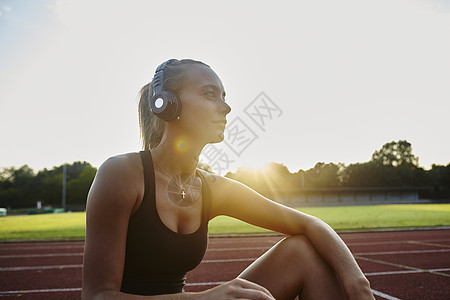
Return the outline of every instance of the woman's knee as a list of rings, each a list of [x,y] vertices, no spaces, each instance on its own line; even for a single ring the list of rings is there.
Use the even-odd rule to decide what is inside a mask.
[[[280,246],[283,247],[284,255],[289,255],[290,266],[291,270],[297,270],[297,274],[300,284],[302,292],[301,292],[305,299],[318,299],[319,295],[326,294],[330,294],[335,295],[333,299],[343,299],[343,290],[333,270],[329,265],[317,251],[306,236],[298,235],[300,236],[291,236],[280,242]],[[324,297],[327,299],[332,299],[330,298]]]
[[[285,238],[270,249],[245,270],[239,277],[255,282],[269,289],[276,299],[291,299],[302,292],[303,296],[313,295],[338,284],[334,273],[325,261],[319,254],[306,236],[300,235]],[[313,296],[309,299],[315,299]],[[334,291],[336,289],[329,289]]]
[[[314,247],[306,236],[302,235],[297,235],[295,236],[291,236],[286,238],[279,243],[278,247],[280,247],[287,257],[300,261],[306,261],[311,262],[311,260],[321,259],[320,255],[319,255]]]

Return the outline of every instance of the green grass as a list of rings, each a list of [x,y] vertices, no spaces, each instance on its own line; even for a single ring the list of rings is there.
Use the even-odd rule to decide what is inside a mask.
[[[303,212],[317,217],[329,224],[334,230],[357,230],[368,229],[391,228],[420,227],[450,226],[450,204],[402,204],[400,205],[384,205],[362,206],[313,207],[307,207],[297,209]],[[228,217],[221,216],[210,221],[210,233],[215,233],[219,234],[228,233],[254,233],[271,232]]]
[[[84,238],[85,234],[85,213],[81,212],[75,213],[46,214],[32,215],[25,215],[0,217],[0,240],[12,240],[35,239],[55,239],[78,238]]]
[[[318,217],[328,223],[336,230],[349,230],[387,228],[420,227],[450,226],[450,204],[419,204],[409,205],[402,205],[347,206],[333,207],[305,207],[298,210]],[[0,217],[0,240],[50,239],[84,238],[85,232],[85,213],[64,213],[62,214],[51,214],[16,216]],[[268,231],[228,217],[220,216],[210,222],[209,230],[211,234],[263,233]]]

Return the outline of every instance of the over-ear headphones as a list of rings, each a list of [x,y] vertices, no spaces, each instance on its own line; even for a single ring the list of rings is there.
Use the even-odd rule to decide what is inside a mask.
[[[155,74],[153,80],[153,94],[150,101],[150,107],[155,115],[163,120],[168,121],[172,121],[176,119],[180,116],[181,110],[181,103],[177,96],[173,92],[164,90],[164,70],[167,64],[176,60],[172,59],[163,63],[156,69]]]

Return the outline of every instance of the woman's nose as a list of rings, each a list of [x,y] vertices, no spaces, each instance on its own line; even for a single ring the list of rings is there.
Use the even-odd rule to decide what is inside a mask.
[[[220,101],[221,103],[221,111],[224,111],[225,113],[226,114],[230,113],[231,109],[231,107],[224,101]]]

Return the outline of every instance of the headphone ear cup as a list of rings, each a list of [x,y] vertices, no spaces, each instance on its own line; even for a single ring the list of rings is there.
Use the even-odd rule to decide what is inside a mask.
[[[158,117],[165,121],[169,122],[175,120],[180,116],[181,110],[181,103],[178,98],[175,94],[169,91],[162,91],[162,92],[155,94],[152,98],[150,102],[150,107],[154,114]]]

